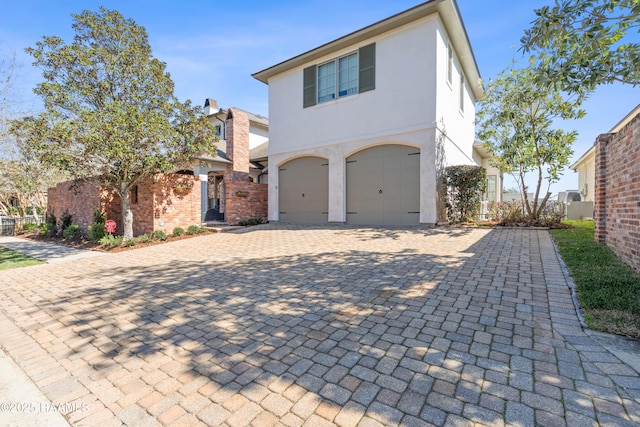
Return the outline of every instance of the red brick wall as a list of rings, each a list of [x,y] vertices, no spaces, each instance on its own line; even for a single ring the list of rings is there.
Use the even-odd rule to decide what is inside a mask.
[[[199,177],[190,175],[168,174],[156,176],[153,188],[155,194],[152,214],[153,226],[153,230],[162,230],[169,234],[172,232],[175,227],[181,227],[186,230],[189,225],[201,225],[201,185]]]
[[[47,215],[54,215],[59,223],[64,212],[71,213],[73,223],[80,225],[85,231],[93,222],[93,213],[97,210],[101,208],[101,194],[99,186],[95,183],[90,182],[80,183],[76,183],[73,181],[66,181],[55,185],[57,186],[48,189],[47,206]]]
[[[243,181],[227,181],[226,186],[226,208],[225,219],[230,224],[236,224],[240,221],[252,218],[266,218],[268,214],[267,207],[267,192],[268,184],[255,183]]]
[[[601,135],[596,140],[595,206],[596,240],[605,243],[628,264],[640,273],[640,114],[617,133]]]
[[[133,230],[135,236],[159,230],[171,233],[174,227],[186,228],[190,225],[201,223],[200,202],[200,185],[199,178],[191,175],[165,174],[141,181],[137,186],[137,202],[132,200],[132,212],[134,217]],[[94,211],[100,208],[106,213],[108,219],[113,219],[117,225],[116,234],[123,234],[121,207],[121,198],[113,191],[102,189],[96,184],[85,184],[73,190],[69,189],[73,181],[68,181],[49,189],[48,205],[47,212],[55,215],[58,220],[65,210],[73,215],[73,221],[85,229],[92,224]]]

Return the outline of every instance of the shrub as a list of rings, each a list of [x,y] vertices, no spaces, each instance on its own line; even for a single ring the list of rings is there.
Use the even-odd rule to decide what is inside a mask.
[[[155,230],[153,233],[153,238],[163,241],[166,241],[168,238],[168,236],[164,231],[160,230]]]
[[[519,201],[504,201],[506,202],[493,203],[490,210],[491,219],[503,225],[514,225],[523,221],[522,203]]]
[[[95,210],[93,216],[93,224],[88,227],[88,233],[91,240],[95,242],[99,242],[106,234],[106,229],[105,225],[106,221],[106,215],[100,210]]]
[[[175,227],[173,230],[172,234],[174,237],[178,237],[184,234],[185,232],[185,230],[183,228],[179,227]]]
[[[42,228],[41,229],[41,234],[45,235],[48,237],[52,237],[56,235],[57,235],[57,220],[55,216],[56,215],[48,215],[46,219],[46,223],[44,224],[45,228],[44,229],[44,234]]]
[[[134,246],[138,244],[140,240],[139,239],[134,237],[135,238],[128,239],[124,241],[124,245],[128,247],[130,247]]]
[[[121,236],[114,236],[110,234],[106,234],[102,239],[100,239],[99,243],[103,246],[110,247],[108,248],[113,248],[117,247],[121,245],[123,241],[123,237]]]
[[[79,225],[75,224],[71,224],[63,230],[63,235],[65,240],[79,240],[82,236],[82,231]]]
[[[190,225],[187,229],[186,234],[191,235],[198,234],[200,231],[200,226],[196,225]]]
[[[27,223],[23,225],[22,230],[25,232],[31,232],[38,228],[37,224],[33,223]]]
[[[88,233],[91,240],[95,242],[99,242],[106,234],[106,232],[105,223],[94,223],[94,224],[88,227]]]
[[[445,169],[444,178],[447,191],[446,203],[448,220],[452,222],[465,222],[474,220],[478,216],[480,209],[482,194],[486,189],[486,170],[479,166],[460,165],[462,166],[450,166]]]
[[[61,216],[61,231],[64,233],[65,230],[73,224],[73,216],[68,211],[64,211]]]
[[[144,234],[138,237],[139,242],[142,243],[149,243],[153,241],[154,239],[154,234],[152,233],[147,233],[149,234]]]

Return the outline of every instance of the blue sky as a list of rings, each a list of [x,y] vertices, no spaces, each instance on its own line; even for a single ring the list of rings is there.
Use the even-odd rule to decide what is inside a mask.
[[[268,117],[267,86],[252,78],[251,74],[368,25],[421,3],[415,0],[352,0],[347,2],[343,0],[281,0],[272,2],[241,0],[230,2],[157,0],[98,1],[88,0],[22,0],[5,2],[0,19],[0,53],[16,52],[22,64],[19,92],[22,110],[37,109],[40,103],[30,91],[40,79],[40,71],[30,66],[30,58],[22,52],[25,47],[32,46],[45,35],[57,35],[69,42],[73,35],[71,14],[87,9],[96,11],[100,5],[119,11],[147,29],[154,56],[165,62],[174,81],[177,96],[182,100],[190,99],[196,104],[203,105],[206,98],[215,98],[222,107],[237,107]],[[553,0],[457,0],[483,79],[491,78],[509,65],[512,58],[519,58],[519,39],[535,16],[533,9],[553,4]],[[606,132],[640,102],[640,88],[622,85],[607,85],[599,88],[584,105],[587,115],[585,119],[559,125],[567,130],[576,129],[580,134],[574,147],[574,160],[592,145],[597,135]],[[552,187],[553,192],[577,187],[577,175],[568,170],[560,182]],[[514,181],[506,180],[505,187],[515,187]]]

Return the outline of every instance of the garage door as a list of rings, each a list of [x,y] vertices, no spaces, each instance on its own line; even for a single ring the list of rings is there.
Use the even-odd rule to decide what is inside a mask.
[[[328,161],[322,158],[314,157],[303,157],[287,162],[279,168],[279,187],[280,221],[292,223],[328,223]]]
[[[398,145],[384,145],[364,150],[355,154],[347,159],[346,171],[347,185],[347,222],[351,224],[372,225],[419,225],[420,195],[420,149]]]

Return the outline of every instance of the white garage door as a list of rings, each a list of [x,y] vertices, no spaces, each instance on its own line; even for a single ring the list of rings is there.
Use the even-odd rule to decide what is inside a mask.
[[[328,223],[328,161],[322,158],[314,157],[303,157],[287,162],[279,168],[279,216],[281,222],[296,223]]]
[[[399,145],[384,145],[366,149],[347,158],[346,178],[347,184],[347,222],[351,224],[372,225],[419,225],[420,195],[420,149]]]

